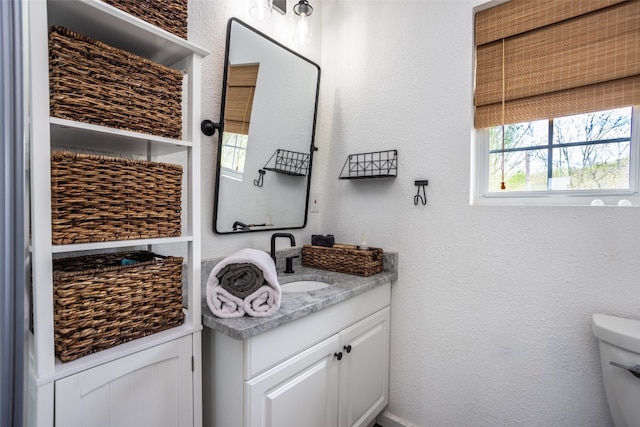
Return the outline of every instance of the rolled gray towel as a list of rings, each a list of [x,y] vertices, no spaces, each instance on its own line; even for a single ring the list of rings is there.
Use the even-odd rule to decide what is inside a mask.
[[[254,264],[248,263],[233,263],[222,268],[216,275],[222,288],[231,294],[241,299],[243,299],[254,292],[263,285],[265,281],[263,271]]]

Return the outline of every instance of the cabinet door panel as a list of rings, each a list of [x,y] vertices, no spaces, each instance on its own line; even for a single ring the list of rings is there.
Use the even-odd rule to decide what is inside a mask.
[[[245,389],[246,413],[245,426],[256,427],[332,427],[336,425],[337,413],[338,361],[334,359],[334,353],[338,347],[339,337],[334,336],[305,351],[248,382]]]
[[[191,336],[179,339],[88,370],[55,382],[55,427],[162,427],[189,426],[193,424],[191,354]]]
[[[388,403],[389,351],[389,309],[387,308],[357,323],[341,333],[341,342],[340,347],[344,355],[340,367],[340,427],[367,425]],[[350,345],[350,352],[343,348]]]

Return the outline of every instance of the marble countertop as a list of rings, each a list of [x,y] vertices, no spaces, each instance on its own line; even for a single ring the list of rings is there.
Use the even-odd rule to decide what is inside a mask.
[[[271,316],[263,318],[245,316],[238,318],[219,318],[213,315],[206,302],[206,293],[204,287],[207,281],[203,273],[203,283],[202,318],[204,326],[239,340],[248,338],[289,322],[336,304],[381,285],[397,279],[397,253],[384,253],[384,271],[368,277],[364,277],[295,265],[293,274],[286,274],[278,270],[279,283],[283,284],[300,280],[315,280],[330,283],[331,286],[309,292],[283,292],[279,310]],[[210,264],[202,269],[210,271],[216,263]]]

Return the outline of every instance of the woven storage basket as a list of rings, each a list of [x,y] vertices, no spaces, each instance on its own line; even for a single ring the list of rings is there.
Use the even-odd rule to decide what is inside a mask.
[[[55,353],[58,358],[65,362],[182,324],[184,319],[182,299],[182,257],[160,257],[150,252],[135,252],[94,255],[54,260],[53,264]],[[121,266],[123,259],[138,261],[130,265]]]
[[[51,154],[51,184],[52,244],[64,244],[181,236],[181,211],[182,167],[178,165],[57,151]]]
[[[53,26],[49,34],[50,101],[50,114],[54,117],[177,139],[182,139],[182,125],[181,102],[183,77],[181,72],[91,39],[62,27]]]
[[[304,266],[362,276],[369,276],[383,271],[383,250],[379,248],[370,248],[366,250],[359,250],[354,246],[344,247],[328,247],[308,245],[303,245],[302,252],[302,263]]]
[[[188,0],[103,0],[104,2],[165,30],[185,39],[187,38]]]

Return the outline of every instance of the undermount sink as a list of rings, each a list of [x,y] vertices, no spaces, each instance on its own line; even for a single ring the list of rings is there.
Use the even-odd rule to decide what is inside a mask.
[[[287,283],[281,284],[281,289],[283,293],[303,292],[307,292],[322,289],[330,286],[330,284],[324,282],[313,280],[300,280]]]

